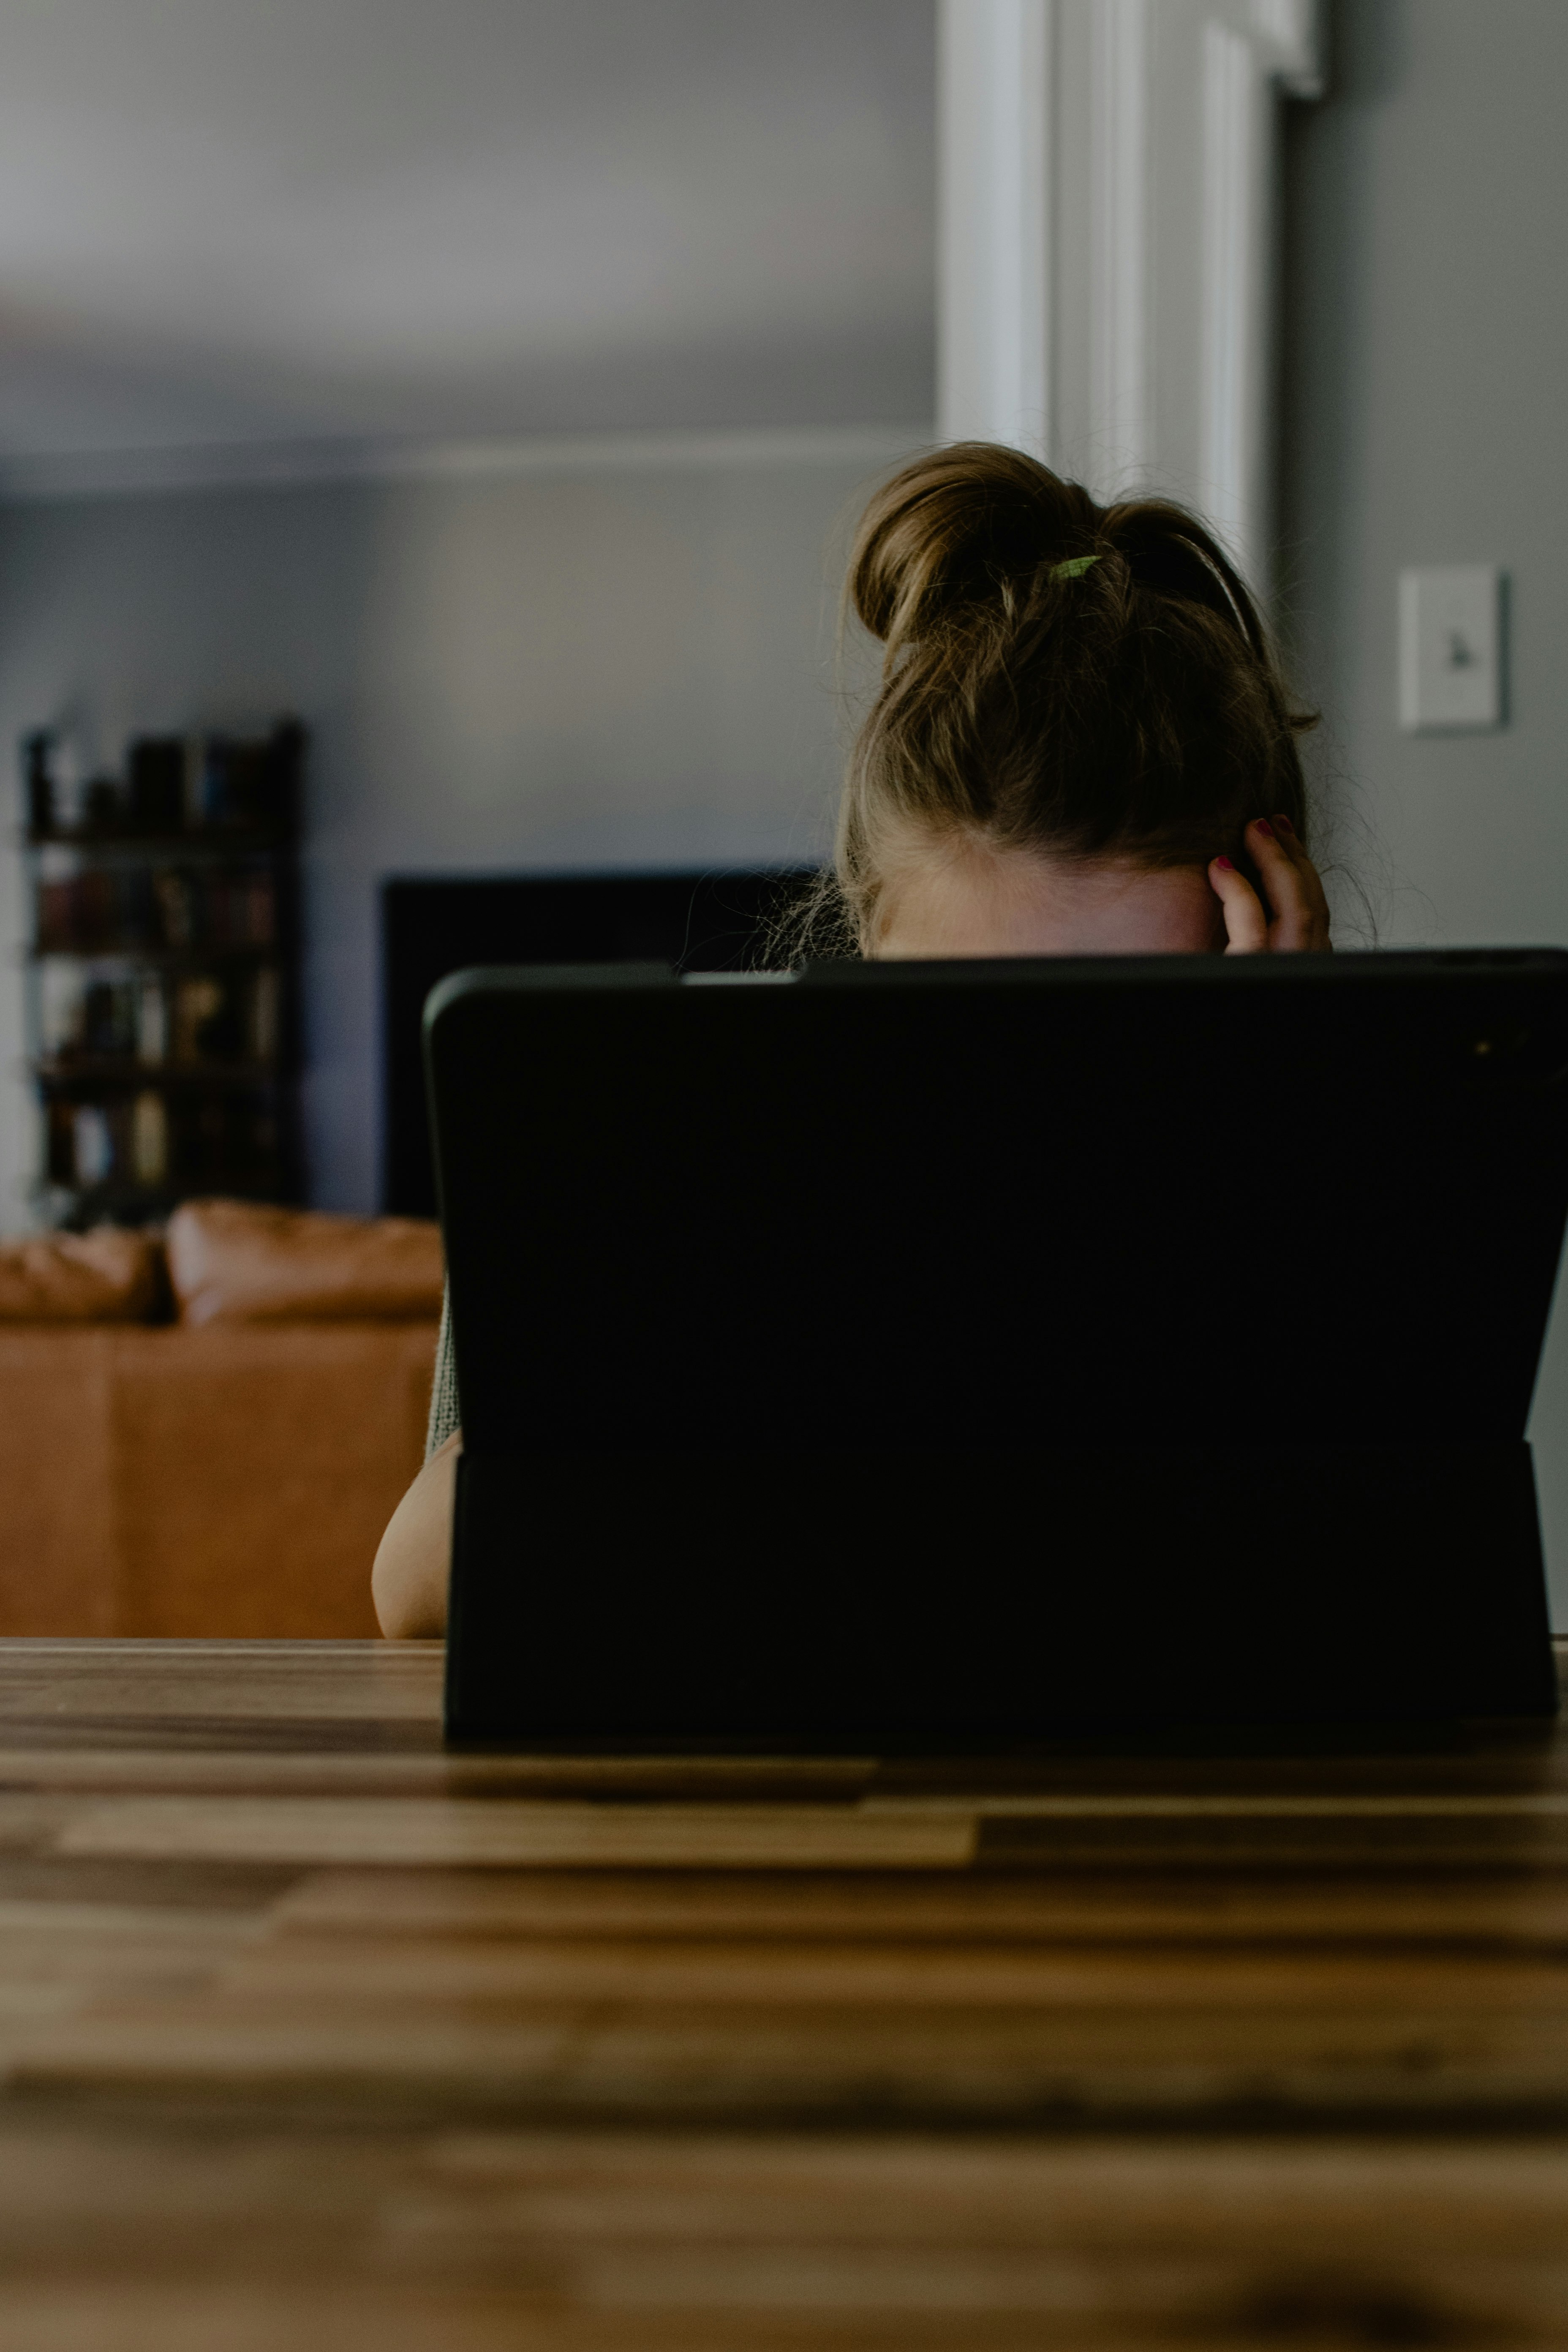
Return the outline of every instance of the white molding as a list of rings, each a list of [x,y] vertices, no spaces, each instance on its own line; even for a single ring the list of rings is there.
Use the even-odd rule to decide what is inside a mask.
[[[944,437],[975,435],[1018,443],[1084,479],[1100,498],[1159,488],[1209,513],[1259,592],[1269,589],[1276,404],[1273,364],[1279,100],[1321,95],[1326,84],[1323,0],[941,0],[940,426]]]
[[[1216,8],[1202,27],[1203,215],[1201,238],[1200,481],[1209,514],[1249,582],[1267,597],[1273,570],[1274,338],[1278,270],[1277,246],[1278,110],[1279,98],[1317,99],[1326,91],[1326,12],[1322,0],[1247,0],[1243,8]]]
[[[1050,132],[1055,36],[1056,0],[939,0],[939,289],[938,409],[942,439],[995,439],[1047,454],[1052,445],[1052,231]]]
[[[1265,64],[1254,42],[1222,21],[1211,20],[1203,27],[1203,209],[1201,258],[1202,331],[1200,396],[1200,477],[1210,518],[1248,580],[1264,586],[1269,567],[1271,524],[1270,438],[1272,310],[1268,265],[1273,243],[1272,121],[1274,104]]]
[[[847,464],[876,471],[930,443],[933,428],[910,424],[498,437],[465,440],[297,443],[0,457],[0,503],[381,481],[454,481],[612,471],[717,470]]]
[[[1152,464],[1150,369],[1149,198],[1150,99],[1148,0],[1093,0],[1090,78],[1091,171],[1090,392],[1095,459],[1095,488],[1102,497],[1146,484]]]
[[[1251,0],[1251,32],[1259,46],[1267,73],[1286,96],[1306,100],[1321,100],[1328,89],[1328,47],[1327,0]]]

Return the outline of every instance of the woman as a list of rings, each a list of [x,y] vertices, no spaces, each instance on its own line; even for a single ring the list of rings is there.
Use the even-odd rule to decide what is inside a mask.
[[[833,867],[808,915],[807,932],[837,931],[839,950],[883,959],[1167,952],[1285,952],[1329,948],[1329,908],[1307,848],[1305,797],[1295,738],[1312,721],[1293,709],[1265,631],[1244,585],[1210,532],[1176,505],[1151,499],[1105,508],[1032,458],[1004,447],[967,443],[914,460],[874,496],[856,536],[846,600],[885,652],[879,691],[851,752]],[[442,1326],[427,1461],[388,1526],[372,1575],[378,1619],[389,1637],[444,1632],[458,1429],[448,1333]]]

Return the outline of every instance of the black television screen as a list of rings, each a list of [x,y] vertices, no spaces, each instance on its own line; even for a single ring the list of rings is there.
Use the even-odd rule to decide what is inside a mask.
[[[557,964],[656,961],[687,971],[739,970],[765,961],[768,922],[811,877],[811,868],[706,872],[392,877],[384,882],[382,900],[383,1110],[382,1205],[385,1213],[434,1217],[436,1199],[421,1051],[421,1022],[425,999],[437,982],[455,970],[483,964]]]

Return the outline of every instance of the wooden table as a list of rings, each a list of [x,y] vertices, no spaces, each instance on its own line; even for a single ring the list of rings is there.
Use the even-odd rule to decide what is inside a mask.
[[[1568,1757],[1563,1742],[1500,1732],[1345,1752],[1068,1753],[1024,1762],[562,1761],[447,1758],[438,1747],[439,1649],[424,1644],[0,1643],[0,2352],[806,2352],[1373,2345],[1510,2347],[1568,2342]]]

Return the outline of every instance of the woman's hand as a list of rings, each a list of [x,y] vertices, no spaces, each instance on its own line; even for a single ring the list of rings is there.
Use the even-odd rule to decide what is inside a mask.
[[[1208,879],[1222,905],[1226,932],[1226,953],[1287,952],[1331,950],[1330,911],[1321,880],[1288,818],[1279,815],[1271,821],[1258,818],[1247,829],[1247,845],[1263,883],[1268,908],[1229,856],[1218,856],[1208,865]]]

